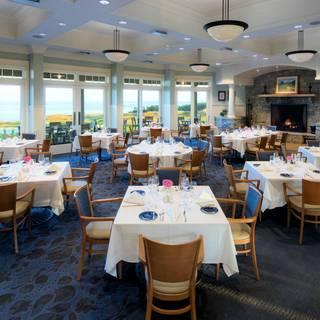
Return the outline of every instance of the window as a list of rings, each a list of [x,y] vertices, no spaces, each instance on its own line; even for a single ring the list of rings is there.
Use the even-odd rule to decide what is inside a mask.
[[[84,108],[83,113],[84,118],[83,119],[83,124],[90,124],[91,128],[96,129],[104,127],[104,89],[84,89],[83,92],[84,99],[83,104]]]
[[[54,73],[44,72],[43,75],[43,79],[46,80],[66,81],[74,81],[75,79],[75,78],[74,74],[60,73]]]
[[[194,93],[195,109],[195,118],[197,118],[200,122],[204,123],[207,122],[207,91],[197,91]]]
[[[142,93],[142,119],[143,125],[149,126],[151,123],[155,123],[160,122],[160,116],[159,112],[160,104],[160,91],[158,90],[143,90]]]
[[[20,135],[20,120],[21,98],[21,87],[18,85],[0,85],[0,130],[1,138],[5,138],[6,134],[10,136]]]
[[[130,130],[134,131],[139,129],[139,123],[138,112],[139,100],[138,102],[139,93],[138,89],[124,89],[123,96],[123,128],[124,132],[129,132]]]
[[[181,121],[190,121],[191,119],[191,91],[177,91],[177,114],[178,122]]]

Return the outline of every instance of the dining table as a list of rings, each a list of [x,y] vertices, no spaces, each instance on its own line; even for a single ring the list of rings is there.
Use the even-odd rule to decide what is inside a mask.
[[[307,161],[311,163],[317,167],[318,168],[320,168],[320,147],[316,147],[310,146],[312,147],[305,146],[301,146],[298,148],[298,152],[302,153],[307,159]]]
[[[263,198],[261,210],[263,212],[268,209],[274,209],[279,207],[283,207],[286,203],[285,196],[283,189],[283,183],[290,183],[296,190],[301,190],[301,185],[302,179],[320,180],[320,171],[313,164],[300,161],[296,161],[295,163],[285,162],[279,159],[269,161],[247,161],[244,166],[244,170],[248,170],[248,179],[257,179],[261,182],[259,187],[263,193]]]
[[[40,142],[40,140],[29,140],[17,138],[8,138],[0,141],[0,152],[4,152],[3,158],[3,162],[14,161],[15,161],[22,158],[25,154],[25,148],[36,148],[37,146]]]
[[[63,185],[63,177],[71,177],[71,168],[69,162],[38,163],[33,163],[33,161],[26,163],[20,160],[20,162],[9,164],[4,164],[0,166],[0,185],[6,183],[17,183],[17,189],[18,195],[22,194],[32,187],[35,187],[35,195],[33,205],[35,207],[51,207],[53,214],[60,215],[64,210],[64,200],[61,192]]]
[[[144,139],[140,144],[131,146],[127,149],[127,153],[144,154],[148,153],[151,160],[159,160],[159,167],[171,167],[175,166],[175,159],[176,157],[188,159],[193,151],[192,147],[186,145],[181,142],[177,143],[175,141],[171,142],[158,141],[153,143]]]
[[[116,277],[116,267],[119,262],[124,261],[134,263],[139,263],[139,234],[154,240],[167,243],[179,243],[188,241],[201,234],[204,240],[204,264],[213,264],[222,263],[225,273],[229,276],[239,272],[236,256],[236,251],[229,222],[209,186],[196,186],[186,191],[174,186],[168,191],[164,187],[134,186],[129,186],[126,192],[113,224],[105,265],[105,272]],[[152,212],[152,220],[145,220],[145,214]],[[215,208],[214,212],[207,212],[203,210],[208,207]]]
[[[120,133],[112,133],[98,132],[94,132],[92,133],[85,133],[82,135],[92,135],[92,140],[93,142],[100,141],[100,148],[105,150],[110,151],[110,144],[118,138],[116,137],[120,137]],[[80,149],[79,138],[77,135],[74,139],[72,148],[73,152],[75,152]]]

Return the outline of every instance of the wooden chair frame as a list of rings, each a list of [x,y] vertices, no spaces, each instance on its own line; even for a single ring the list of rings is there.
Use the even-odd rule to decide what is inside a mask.
[[[80,148],[79,155],[80,155],[79,162],[80,163],[84,156],[86,159],[87,162],[87,157],[92,153],[97,153],[98,158],[101,159],[101,140],[95,141],[92,140],[92,135],[82,135],[78,136]]]
[[[4,155],[4,152],[0,152],[0,166],[2,164]]]
[[[220,136],[212,136],[211,143],[211,159],[213,158],[215,154],[219,154],[218,155],[220,159],[220,166],[222,166],[222,164],[224,157],[225,154],[232,152],[232,142],[224,143],[222,143],[222,137]],[[225,147],[228,150],[224,150]]]

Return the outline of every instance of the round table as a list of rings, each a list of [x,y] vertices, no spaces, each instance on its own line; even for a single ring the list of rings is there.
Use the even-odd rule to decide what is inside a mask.
[[[151,159],[159,159],[159,167],[175,167],[175,158],[178,157],[185,158],[187,159],[192,152],[192,148],[181,143],[177,143],[173,144],[157,142],[153,144],[150,144],[143,140],[140,144],[129,147],[127,150],[128,153],[133,153],[137,154],[142,153],[148,153]],[[131,170],[128,165],[129,172]]]

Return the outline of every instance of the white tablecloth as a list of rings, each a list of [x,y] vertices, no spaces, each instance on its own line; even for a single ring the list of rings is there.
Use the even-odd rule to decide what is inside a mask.
[[[318,168],[320,168],[320,147],[304,147],[300,146],[298,150],[300,152],[305,156],[306,156],[308,161]]]
[[[175,157],[179,157],[186,158],[192,153],[192,148],[181,143],[172,144],[157,142],[153,144],[149,144],[145,141],[142,141],[140,144],[129,147],[127,150],[128,153],[148,153],[151,159],[159,159],[159,167],[171,167],[175,166]]]
[[[52,163],[59,168],[55,174],[48,175],[43,172],[47,170],[48,166],[42,166],[39,164],[35,164],[31,166],[24,166],[20,163],[7,166],[5,165],[0,167],[2,175],[13,176],[15,177],[8,182],[18,182],[18,194],[22,194],[31,187],[36,187],[34,203],[33,206],[40,207],[50,206],[56,215],[60,215],[64,210],[64,200],[61,191],[63,184],[63,177],[71,177],[71,170],[69,162],[57,162]]]
[[[92,135],[92,142],[101,141],[101,148],[104,149],[109,150],[110,143],[115,140],[119,135],[120,137],[120,133],[109,133],[111,134],[102,133],[94,132],[96,133],[89,134],[87,135]],[[78,136],[76,136],[73,142],[73,152],[80,149],[79,140]]]
[[[178,242],[190,235],[203,235],[204,241],[204,263],[212,264],[219,263],[223,263],[224,270],[228,276],[238,272],[238,267],[236,257],[236,252],[233,240],[230,226],[222,210],[212,194],[211,189],[207,186],[199,186],[194,189],[198,194],[204,191],[212,195],[216,204],[219,209],[218,213],[214,215],[209,215],[201,213],[199,205],[193,202],[186,211],[187,221],[185,223],[183,217],[179,216],[178,206],[185,197],[185,192],[179,191],[172,191],[172,204],[166,207],[169,213],[172,211],[172,215],[164,214],[164,221],[160,221],[159,217],[153,222],[139,220],[138,214],[143,211],[143,206],[124,207],[127,203],[123,202],[118,212],[115,220],[113,226],[106,260],[105,271],[112,275],[116,276],[116,266],[119,261],[125,261],[135,263],[139,262],[138,247],[138,238],[140,234],[155,240],[166,242]],[[128,188],[125,198],[132,190],[139,189],[148,189],[145,187],[139,187],[135,186]],[[156,202],[161,210],[162,196],[160,191]],[[193,196],[189,192],[188,196]]]
[[[150,136],[150,127],[142,127],[140,131],[140,136],[142,137],[146,137]],[[171,137],[171,133],[170,129],[166,128],[162,128],[162,132],[163,136],[167,139]],[[156,128],[160,128],[162,127],[154,127],[156,130]]]
[[[282,166],[272,165],[268,162],[247,161],[243,169],[248,170],[248,179],[260,179],[260,188],[263,192],[262,211],[284,206],[286,203],[283,190],[283,182],[290,182],[297,190],[301,189],[301,184],[302,178],[311,179],[320,179],[320,174],[312,173],[315,168],[312,164],[300,163],[296,165],[287,164]],[[294,175],[290,178],[281,176],[280,173],[290,173]]]
[[[21,159],[25,154],[25,148],[35,148],[38,146],[36,145],[40,143],[40,140],[28,140],[12,139],[8,139],[4,141],[0,141],[0,152],[4,152],[4,155],[3,162],[10,161],[14,161],[18,159]]]

